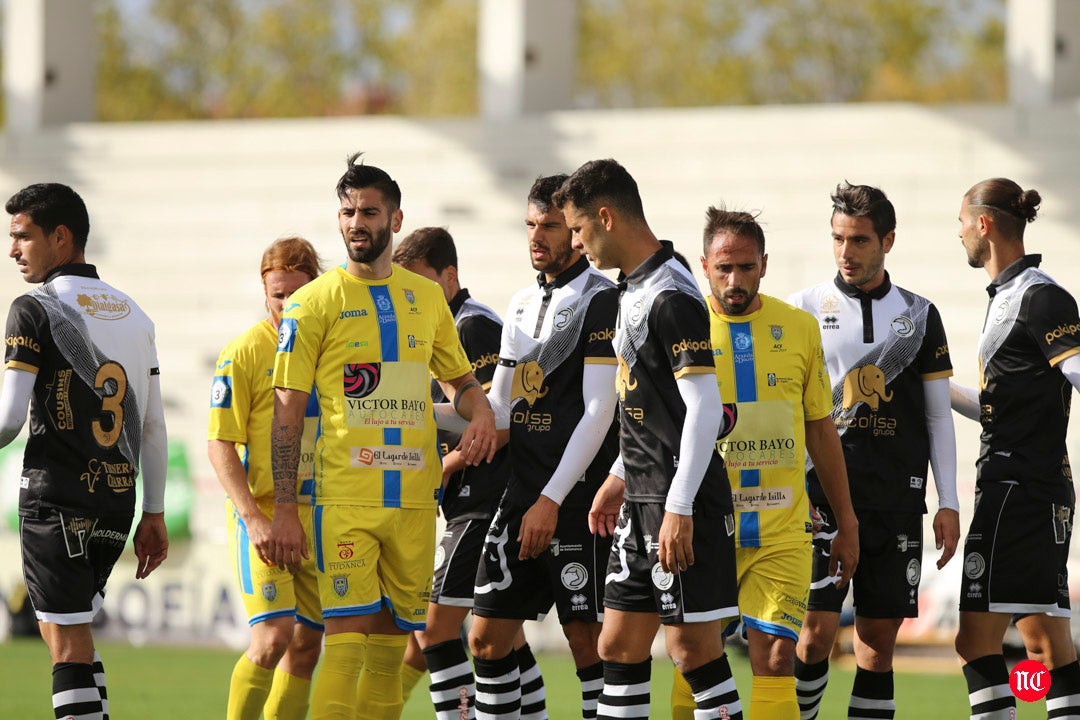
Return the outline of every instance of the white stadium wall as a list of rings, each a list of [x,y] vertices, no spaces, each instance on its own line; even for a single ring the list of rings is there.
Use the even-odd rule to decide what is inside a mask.
[[[106,607],[123,633],[242,641],[245,631],[226,556],[221,491],[204,456],[207,403],[216,354],[228,340],[264,315],[257,265],[263,248],[278,236],[297,233],[310,239],[330,265],[343,261],[333,189],[348,153],[359,149],[398,180],[403,190],[404,233],[424,225],[447,226],[458,242],[462,282],[479,299],[502,313],[513,291],[532,281],[523,232],[524,197],[537,175],[571,171],[589,158],[615,157],[638,179],[651,227],[689,258],[697,273],[703,212],[710,203],[762,211],[770,261],[762,291],[779,297],[834,275],[829,236],[830,190],[843,179],[883,187],[896,206],[900,224],[887,265],[895,282],[932,298],[942,313],[959,382],[974,385],[976,342],[986,303],[986,273],[968,268],[956,232],[960,197],[975,181],[1003,175],[1041,191],[1044,209],[1028,233],[1028,250],[1044,253],[1046,269],[1077,296],[1080,289],[1080,105],[1060,104],[1029,110],[998,106],[927,107],[891,104],[551,113],[514,120],[414,120],[384,117],[314,120],[72,125],[24,135],[9,134],[0,145],[0,197],[32,182],[57,181],[73,185],[87,201],[92,225],[88,256],[105,278],[128,291],[155,319],[170,438],[186,447],[194,488],[191,543],[178,543],[168,564],[136,588],[131,567],[117,568]],[[943,638],[952,635],[961,558],[935,577],[932,533],[927,533],[923,583],[927,613],[908,629],[908,637]],[[974,423],[957,418],[963,524],[969,519],[978,433]],[[19,579],[16,534],[1,529],[0,593]],[[0,306],[27,289],[10,266],[0,278]],[[10,514],[12,495],[0,492],[0,513]]]

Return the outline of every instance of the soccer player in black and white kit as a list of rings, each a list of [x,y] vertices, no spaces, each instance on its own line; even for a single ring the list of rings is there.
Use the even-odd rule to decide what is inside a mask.
[[[955,435],[949,405],[949,381],[952,371],[946,335],[937,309],[926,299],[893,284],[885,268],[885,256],[894,245],[896,220],[893,205],[879,188],[844,183],[832,195],[831,229],[837,273],[834,279],[796,293],[788,301],[814,315],[820,324],[828,371],[833,384],[833,419],[841,436],[853,504],[859,523],[860,561],[854,576],[856,674],[849,703],[849,718],[892,718],[895,711],[892,665],[897,633],[904,619],[918,615],[918,589],[921,577],[922,539],[928,464],[933,470],[939,506],[933,522],[939,569],[952,557],[959,539],[959,517],[955,483]],[[795,672],[802,719],[815,718],[828,680],[829,658],[839,626],[841,607],[849,589],[837,584],[826,568],[837,524],[813,467],[806,476],[810,498],[824,525],[814,533],[814,564],[808,610],[797,646]]]
[[[460,436],[450,431],[438,432],[443,465],[443,494],[441,508],[447,523],[435,555],[435,573],[425,630],[412,633],[403,666],[403,694],[406,699],[426,669],[432,670],[430,692],[438,720],[459,720],[463,709],[471,718],[475,701],[475,685],[470,664],[461,635],[461,627],[471,608],[479,559],[490,522],[509,477],[509,448],[499,449],[491,463],[468,466],[457,448]],[[440,227],[422,227],[409,234],[394,250],[393,262],[440,285],[453,314],[460,339],[478,381],[488,392],[497,363],[503,323],[494,311],[472,298],[467,289],[461,288],[456,247],[450,232]],[[530,707],[539,713],[545,709],[542,675],[522,631],[514,642],[524,693],[531,697]],[[433,402],[447,401],[439,383],[432,381]]]
[[[20,482],[20,532],[25,583],[52,660],[52,702],[56,718],[100,720],[109,716],[104,669],[93,643],[90,623],[102,605],[107,580],[128,539],[135,512],[135,482],[141,471],[143,486],[142,516],[133,534],[139,580],[146,577],[166,559],[168,543],[164,517],[164,492],[167,451],[153,324],[129,296],[99,279],[95,266],[85,264],[84,252],[89,230],[88,212],[80,196],[68,186],[51,183],[28,186],[9,198],[11,256],[25,281],[42,285],[12,301],[7,323],[3,390],[0,399],[0,446],[6,446],[20,433],[30,406],[30,430]]]
[[[521,687],[513,642],[523,621],[543,615],[554,602],[582,684],[584,717],[594,717],[603,673],[596,647],[602,616],[603,575],[611,542],[588,533],[587,512],[618,451],[614,421],[616,365],[612,346],[618,289],[574,248],[562,214],[551,202],[565,175],[538,178],[529,191],[526,219],[531,264],[539,273],[535,283],[515,294],[505,316],[499,359],[489,396],[498,416],[510,416],[511,477],[487,536],[476,580],[474,618],[469,638],[476,672],[477,718],[514,718],[527,715],[529,700]]]
[[[652,233],[645,218],[637,185],[626,169],[612,159],[585,163],[568,179],[555,197],[573,234],[575,247],[583,249],[599,269],[618,269],[623,273],[616,338],[621,454],[594,501],[589,517],[590,528],[601,535],[614,535],[604,599],[605,611],[599,650],[604,662],[604,686],[597,713],[600,718],[648,718],[652,639],[663,622],[669,653],[691,686],[699,718],[742,718],[741,704],[720,641],[723,619],[738,615],[731,491],[723,461],[715,449],[724,414],[715,374],[707,309],[694,277]]]
[[[1042,198],[1036,190],[1024,190],[1010,179],[994,178],[976,184],[964,195],[960,210],[960,237],[971,267],[983,267],[991,279],[988,308],[979,342],[980,389],[953,387],[953,409],[982,424],[975,507],[965,546],[956,649],[963,662],[973,716],[992,720],[1015,717],[1015,702],[1002,649],[1003,634],[1014,617],[1030,658],[1042,662],[1050,671],[1051,686],[1045,700],[1048,718],[1080,717],[1080,668],[1071,634],[1067,562],[1076,500],[1066,446],[1066,434],[1073,387],[1080,391],[1080,319],[1075,298],[1040,268],[1041,254],[1026,254],[1023,237],[1026,224],[1034,221]]]

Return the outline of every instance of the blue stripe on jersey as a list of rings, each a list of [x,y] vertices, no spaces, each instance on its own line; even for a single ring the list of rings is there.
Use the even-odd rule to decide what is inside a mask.
[[[322,613],[324,618],[347,616],[366,615],[378,612],[382,606],[382,601],[378,600],[374,602],[364,605],[357,605],[345,607],[324,609]]]
[[[254,593],[251,573],[250,554],[250,540],[244,523],[237,512],[237,539],[238,569],[243,593],[250,595]]]
[[[325,572],[322,539],[322,531],[324,506],[320,505],[315,505],[312,509],[312,524],[313,528],[312,532],[315,557],[317,568],[320,572]]]
[[[755,361],[752,335],[750,322],[730,323],[729,328],[735,378],[737,402],[753,402],[757,400],[756,394]]]
[[[757,400],[756,385],[756,368],[753,339],[750,322],[729,324],[729,329],[735,380],[736,402],[753,402]],[[760,547],[760,521],[757,511],[739,512],[739,544],[743,547]],[[754,469],[740,471],[740,483],[742,487],[760,487],[760,470]]]
[[[285,609],[270,611],[252,616],[248,621],[250,627],[264,621],[280,617],[293,617],[296,612],[294,608],[287,608]]]
[[[401,489],[402,475],[400,470],[383,470],[383,499],[384,507],[401,508]],[[400,428],[383,428],[383,441],[386,446],[400,446],[402,442],[402,433]]]
[[[247,444],[245,443],[242,451],[240,457],[243,469],[244,469],[245,473],[249,472],[249,453]]]
[[[380,336],[381,352],[381,362],[395,362],[399,361],[398,346],[398,326],[395,312],[388,288],[384,286],[370,286],[369,290],[375,305]]]
[[[739,547],[760,547],[760,535],[759,514],[755,511],[745,511],[737,513],[739,520]]]
[[[313,386],[305,409],[305,417],[309,418],[319,416],[320,411],[319,400],[315,386]]]

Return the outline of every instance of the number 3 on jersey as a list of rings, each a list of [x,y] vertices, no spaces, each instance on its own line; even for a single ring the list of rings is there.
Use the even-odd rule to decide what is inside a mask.
[[[116,444],[121,434],[124,418],[122,403],[128,384],[124,368],[118,363],[109,361],[99,367],[95,377],[95,389],[101,397],[103,415],[107,412],[111,417],[110,427],[106,429],[101,419],[96,419],[91,423],[95,440],[102,447],[108,449]]]

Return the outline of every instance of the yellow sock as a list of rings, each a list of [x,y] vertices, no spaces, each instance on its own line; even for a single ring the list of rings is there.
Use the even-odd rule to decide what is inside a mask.
[[[402,685],[402,692],[403,702],[408,700],[413,690],[420,680],[425,674],[427,670],[418,669],[413,667],[407,663],[403,663],[401,671]]]
[[[401,715],[403,704],[401,675],[404,655],[408,639],[407,635],[381,635],[373,634],[368,636],[368,643],[358,689],[358,701],[355,705],[357,720],[397,720]]]
[[[794,677],[777,677],[753,676],[749,716],[757,720],[799,720],[800,714],[797,698],[795,681]]]
[[[675,667],[671,695],[671,702],[672,720],[693,720],[696,706],[690,685],[679,670]]]
[[[264,713],[266,720],[305,720],[309,707],[309,699],[312,681],[298,677],[277,669],[274,673],[273,683],[265,705]]]
[[[227,703],[227,720],[259,720],[267,697],[270,691],[273,677],[273,670],[258,666],[243,654],[235,665],[231,677],[229,695]]]
[[[337,633],[326,636],[322,662],[315,680],[311,697],[312,720],[354,720],[357,697],[357,685],[360,668],[364,662],[367,636],[359,633]]]

